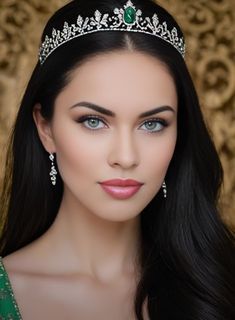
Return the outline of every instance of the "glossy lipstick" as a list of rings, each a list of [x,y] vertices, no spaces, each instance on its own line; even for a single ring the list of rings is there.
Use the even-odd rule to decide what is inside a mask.
[[[111,179],[113,180],[109,180],[101,182],[100,183],[100,184],[104,191],[105,191],[112,196],[117,199],[125,199],[129,198],[135,194],[140,189],[143,184],[143,183],[130,179]]]

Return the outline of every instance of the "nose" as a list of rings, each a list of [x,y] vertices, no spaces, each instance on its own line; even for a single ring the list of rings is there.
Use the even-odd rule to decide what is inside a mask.
[[[108,155],[108,162],[110,166],[118,166],[124,169],[129,169],[138,166],[139,162],[139,158],[135,141],[134,140],[133,134],[130,133],[124,130],[123,131],[119,133],[113,138],[111,142],[111,146]]]

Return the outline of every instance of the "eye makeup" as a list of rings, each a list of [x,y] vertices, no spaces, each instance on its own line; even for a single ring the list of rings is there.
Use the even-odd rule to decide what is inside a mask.
[[[93,131],[103,129],[108,127],[104,118],[97,115],[87,114],[88,115],[83,115],[76,120],[76,122],[82,124],[82,126],[89,130]],[[160,132],[161,131],[170,124],[164,119],[158,118],[152,118],[150,119],[146,119],[140,126],[140,127],[145,126],[146,129],[150,124],[150,128],[145,130],[146,132],[151,134]],[[101,127],[97,125],[96,127],[97,122],[98,124],[102,123],[103,124]],[[154,125],[153,129],[151,127]]]

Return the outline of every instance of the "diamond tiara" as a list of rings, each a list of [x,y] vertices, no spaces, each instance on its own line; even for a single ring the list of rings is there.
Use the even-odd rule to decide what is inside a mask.
[[[157,14],[156,13],[151,17],[142,17],[142,11],[138,9],[133,5],[132,1],[128,0],[124,6],[124,8],[114,8],[114,15],[111,16],[107,13],[103,14],[96,10],[94,16],[83,18],[80,14],[78,16],[76,24],[69,25],[68,22],[64,22],[64,26],[62,30],[53,29],[51,37],[50,38],[47,34],[39,49],[39,59],[41,66],[52,52],[65,43],[75,38],[88,34],[100,31],[123,31],[136,32],[148,34],[155,36],[169,43],[184,57],[185,51],[185,45],[184,38],[178,36],[178,31],[174,26],[172,30],[169,30],[166,22],[160,22]]]

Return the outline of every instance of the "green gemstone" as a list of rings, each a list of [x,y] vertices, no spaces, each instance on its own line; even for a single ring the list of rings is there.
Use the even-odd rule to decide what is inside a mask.
[[[136,16],[136,11],[135,9],[131,7],[127,7],[124,12],[124,21],[128,24],[133,24],[135,22]]]

